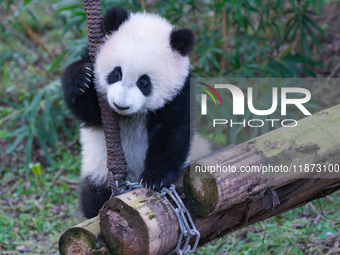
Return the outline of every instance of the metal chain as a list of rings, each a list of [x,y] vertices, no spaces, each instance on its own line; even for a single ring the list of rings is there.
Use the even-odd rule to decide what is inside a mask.
[[[116,188],[117,189],[119,193],[117,194],[122,194],[130,191],[135,189],[144,187],[145,186],[140,183],[136,182],[132,182],[125,180],[115,180],[115,184]],[[110,198],[117,195],[116,193],[111,190],[112,192]]]
[[[190,214],[179,195],[175,189],[175,185],[171,185],[170,189],[166,188],[163,188],[160,194],[167,200],[168,200],[177,217],[179,224],[181,232],[176,249],[173,253],[175,253],[179,255],[186,254],[191,252],[195,252],[199,242],[200,237],[200,233],[196,228]],[[197,236],[196,237],[194,244],[192,247],[188,244],[193,236]],[[170,197],[176,206],[176,209],[169,200]]]

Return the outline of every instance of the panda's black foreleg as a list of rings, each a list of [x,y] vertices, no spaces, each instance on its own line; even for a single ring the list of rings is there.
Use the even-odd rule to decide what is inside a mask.
[[[84,58],[71,64],[67,67],[62,77],[62,85],[64,96],[65,101],[67,106],[75,117],[80,121],[87,127],[100,127],[101,125],[100,111],[96,94],[93,81],[94,76],[93,69],[93,65]]]
[[[148,149],[146,155],[144,170],[140,178],[147,187],[154,189],[159,190],[163,187],[167,187],[177,181],[182,174],[182,168],[184,163],[188,156],[190,147],[190,84],[189,76],[181,92],[172,102],[168,103],[165,107],[160,109],[154,114],[150,115],[147,126],[148,132]]]
[[[111,191],[107,186],[106,184],[101,186],[97,186],[91,183],[91,181],[87,178],[86,178],[82,181],[81,188],[81,204],[82,210],[85,216],[85,217],[90,218],[97,216],[99,211],[105,202],[109,199],[111,195]]]
[[[145,162],[145,169],[141,176],[141,179],[146,186],[152,189],[160,190],[163,187],[167,187],[177,181],[182,174],[181,169],[188,155],[190,144],[190,131],[188,125],[179,126],[179,129],[175,128],[164,127],[158,130],[151,142],[148,149]]]

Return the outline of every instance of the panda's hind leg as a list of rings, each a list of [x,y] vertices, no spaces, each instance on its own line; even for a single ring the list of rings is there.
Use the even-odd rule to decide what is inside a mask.
[[[82,179],[81,192],[81,204],[84,215],[88,218],[95,217],[105,201],[109,199],[111,193],[109,188],[107,188],[107,184],[106,177],[108,172],[106,163],[107,159],[105,138],[103,130],[91,128],[80,128],[80,140],[82,147],[82,164],[81,175]]]
[[[107,186],[106,184],[100,186],[94,185],[88,178],[84,178],[82,182],[81,187],[81,202],[82,210],[84,214],[85,217],[90,218],[97,216],[99,211],[105,202],[109,199],[111,195],[111,191]]]

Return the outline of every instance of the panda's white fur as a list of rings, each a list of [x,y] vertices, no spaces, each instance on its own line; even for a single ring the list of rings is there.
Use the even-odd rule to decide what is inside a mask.
[[[96,185],[100,185],[106,182],[107,172],[107,156],[106,143],[104,134],[103,130],[96,129],[90,128],[80,128],[80,140],[82,151],[82,157],[81,178],[89,178]]]
[[[121,141],[123,149],[126,155],[126,160],[129,167],[127,179],[133,182],[137,181],[144,167],[145,153],[147,149],[147,134],[145,126],[145,119],[141,114],[130,119],[128,117],[122,118],[120,122],[121,131]],[[105,184],[108,171],[107,168],[107,157],[105,137],[103,131],[89,128],[80,128],[80,141],[82,145],[82,165],[81,178],[89,178],[95,185],[99,186]],[[210,142],[202,138],[197,134],[195,134],[190,147],[190,152],[186,163],[193,161],[212,152]],[[128,127],[132,127],[136,132],[131,132]],[[135,154],[135,157],[130,156]],[[95,150],[92,148],[98,148]]]
[[[137,114],[130,117],[126,116],[122,116],[119,121],[121,142],[125,157],[128,166],[127,173],[127,179],[132,182],[138,181],[140,175],[143,171],[148,141],[148,136],[146,128],[146,120],[144,114]],[[95,185],[99,186],[105,184],[108,171],[107,166],[107,157],[105,136],[103,130],[101,130],[90,128],[81,128],[80,133],[80,140],[82,147],[82,163],[81,178],[89,178]]]
[[[137,114],[130,117],[126,117],[122,116],[119,121],[121,142],[125,157],[128,167],[128,173],[127,177],[129,181],[135,182],[139,180],[140,175],[144,169],[144,165],[148,142],[148,136],[146,128],[146,117],[142,114]]]
[[[144,112],[160,108],[168,101],[172,100],[182,87],[189,72],[189,57],[181,55],[170,47],[169,43],[171,33],[174,27],[161,17],[157,15],[145,13],[132,13],[129,18],[128,22],[124,22],[117,31],[107,37],[106,41],[100,49],[96,59],[95,65],[96,89],[102,94],[107,96],[108,101],[112,108],[121,114],[128,115],[139,112]],[[139,77],[145,73],[149,75],[152,81],[152,91],[150,96],[145,97],[135,84]],[[108,74],[117,66],[121,67],[123,71],[123,75],[122,80],[114,84],[114,86],[109,86],[107,79]],[[121,106],[130,107],[130,109],[123,111],[116,108],[113,102]]]
[[[120,131],[122,147],[125,153],[128,166],[128,174],[127,179],[133,182],[137,181],[144,168],[144,165],[147,140],[147,134],[145,126],[145,119],[141,114],[130,119],[127,117],[121,119],[120,123],[121,131]],[[80,131],[80,141],[82,145],[82,165],[81,178],[89,178],[95,185],[99,186],[105,184],[108,171],[107,168],[107,163],[106,144],[103,130],[97,130],[89,128],[82,128]],[[186,163],[193,161],[207,155],[212,152],[210,142],[202,138],[196,133],[193,138],[190,148],[190,152],[188,157]],[[129,127],[131,127],[137,132],[131,132]],[[96,150],[92,149],[94,148],[99,148]],[[132,155],[136,155],[133,158]]]

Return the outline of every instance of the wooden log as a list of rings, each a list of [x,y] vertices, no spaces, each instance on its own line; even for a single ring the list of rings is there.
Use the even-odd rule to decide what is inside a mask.
[[[75,226],[70,228],[62,234],[59,240],[59,253],[62,255],[86,254],[97,255],[108,255],[110,254],[108,250],[102,240],[99,234],[100,233],[99,216],[90,219]]]
[[[173,213],[167,201],[163,199],[160,195],[143,188],[113,198],[106,203],[100,212],[101,226],[103,236],[108,247],[112,254],[118,255],[139,254],[148,255],[167,254],[175,249],[180,234],[177,219]],[[231,232],[248,225],[297,207],[319,197],[323,197],[339,189],[340,189],[340,179],[323,179],[300,179],[279,188],[275,191],[278,195],[279,199],[282,202],[272,210],[267,205],[271,203],[271,196],[265,192],[261,196],[257,196],[234,205],[228,209],[206,217],[201,217],[193,214],[195,224],[201,235],[200,245]]]
[[[148,254],[164,254],[174,249],[177,243],[177,239],[179,235],[179,227],[176,216],[169,202],[160,195],[146,188],[141,188],[112,198],[104,204],[103,208],[99,211],[100,219],[100,225],[105,242],[111,253],[116,255],[123,254],[145,255]]]
[[[264,191],[269,187],[276,189],[289,183],[298,178],[330,178],[339,176],[339,173],[324,171],[324,166],[330,165],[340,162],[340,105],[333,107],[298,121],[297,127],[291,128],[286,127],[278,129],[240,145],[216,153],[197,162],[186,169],[183,180],[184,190],[190,209],[198,215],[207,216],[226,209]],[[241,173],[241,167],[251,167],[256,170],[268,165],[277,166],[288,171],[281,171],[277,173],[247,172]],[[218,167],[223,168],[226,172],[219,171]],[[312,171],[313,164],[319,164]],[[230,173],[229,169],[236,171]]]
[[[248,201],[244,201],[231,207],[225,211],[221,211],[208,217],[198,217],[194,219],[195,225],[201,234],[200,245],[202,245],[216,238],[218,238],[249,225],[282,213],[306,204],[308,202],[321,197],[324,197],[340,189],[340,179],[323,179],[301,179],[287,185],[281,187],[275,190],[279,197],[280,204],[271,210],[268,210],[268,204],[270,204],[270,196],[264,193],[264,196]]]

